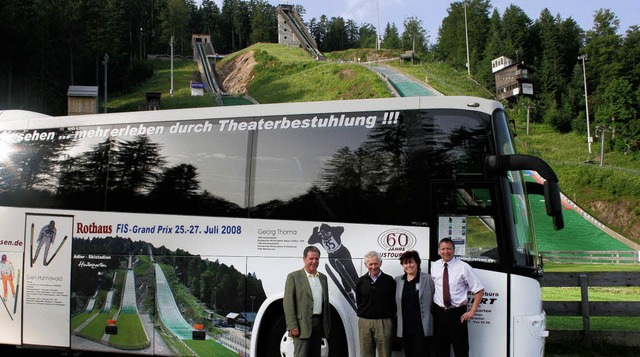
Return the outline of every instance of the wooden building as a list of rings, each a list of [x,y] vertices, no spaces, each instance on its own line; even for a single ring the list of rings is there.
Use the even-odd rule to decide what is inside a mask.
[[[514,99],[518,96],[527,95],[533,96],[534,92],[532,72],[532,69],[522,63],[517,63],[504,56],[492,60],[492,72],[494,73],[496,85],[496,96],[498,100],[507,99]]]
[[[99,86],[81,86],[73,85],[69,86],[67,95],[68,97],[68,115],[97,114],[99,103],[98,96]]]

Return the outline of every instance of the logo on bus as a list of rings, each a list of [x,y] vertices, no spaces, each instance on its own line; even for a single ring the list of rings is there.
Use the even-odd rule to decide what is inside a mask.
[[[378,244],[385,250],[390,251],[394,251],[403,252],[412,249],[416,244],[416,236],[412,233],[406,230],[400,229],[391,229],[384,232],[378,236]]]

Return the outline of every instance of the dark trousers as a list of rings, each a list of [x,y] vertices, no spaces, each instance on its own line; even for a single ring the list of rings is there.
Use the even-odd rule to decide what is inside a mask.
[[[323,323],[323,319],[322,315],[314,315],[312,319],[312,330],[311,335],[308,339],[294,338],[294,353],[295,357],[321,357],[321,347],[322,339],[324,332]]]
[[[445,309],[434,304],[433,308],[434,322],[434,328],[435,332],[434,337],[435,357],[450,357],[450,347],[452,346],[456,357],[468,357],[469,353],[469,345],[467,324],[460,321],[461,316],[468,310],[466,305],[455,308]]]
[[[431,352],[432,336],[424,336],[407,334],[403,331],[402,343],[402,347],[404,351],[404,357],[419,357],[432,356]]]

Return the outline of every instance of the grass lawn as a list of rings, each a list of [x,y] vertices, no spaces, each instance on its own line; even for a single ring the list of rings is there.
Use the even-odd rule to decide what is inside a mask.
[[[150,61],[154,69],[154,74],[151,79],[130,92],[123,94],[107,100],[108,112],[123,112],[136,111],[146,108],[146,92],[161,92],[160,103],[160,109],[172,109],[217,106],[213,96],[209,95],[199,96],[191,96],[191,88],[190,83],[194,78],[194,73],[198,71],[197,63],[191,60],[175,60],[173,73],[174,79],[174,96],[170,95],[171,83],[171,66],[170,61],[157,59]],[[99,108],[103,108],[103,102]]]

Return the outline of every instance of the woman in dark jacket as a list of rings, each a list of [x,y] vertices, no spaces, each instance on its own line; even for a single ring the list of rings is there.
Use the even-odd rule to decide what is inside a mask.
[[[431,311],[434,289],[433,281],[429,274],[421,272],[420,267],[421,260],[418,251],[411,250],[403,253],[399,259],[405,273],[396,277],[397,331],[396,335],[401,338],[403,349],[406,357],[421,356],[431,356],[431,336],[433,336],[433,317]]]

